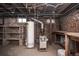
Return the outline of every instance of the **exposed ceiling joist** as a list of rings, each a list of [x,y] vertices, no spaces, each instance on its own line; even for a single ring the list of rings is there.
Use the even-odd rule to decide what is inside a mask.
[[[17,3],[12,3],[12,4],[5,4],[5,3],[1,4],[0,5],[4,6],[0,8],[0,11],[3,11],[3,12],[0,12],[7,15],[7,14],[11,14],[14,10],[15,14],[24,14],[24,15],[32,15],[33,16],[34,15],[35,16],[35,15],[38,15],[38,16],[47,16],[48,15],[48,16],[52,16],[55,15],[57,17],[65,14],[72,10],[72,9],[76,8],[77,6],[75,6],[76,4],[73,4],[73,6],[70,6],[71,4],[66,3],[66,4],[60,4],[58,7],[57,3],[47,3],[46,5],[45,3],[38,3],[38,4],[34,3],[33,4],[31,3],[29,4],[29,3],[19,3],[18,5]],[[56,6],[57,7],[55,13],[52,12],[54,11],[54,7],[53,6]],[[34,9],[38,10],[36,12],[37,14],[35,14]],[[70,8],[68,8],[69,6]],[[31,13],[29,14],[29,12]],[[57,12],[57,11],[59,11]],[[57,5],[57,6],[56,5]],[[52,7],[51,7],[52,6]],[[75,7],[74,7],[75,6]],[[52,7],[53,7],[53,8]],[[41,10],[40,10],[41,9]],[[4,11],[3,10],[4,10]],[[0,15],[1,15],[1,14]]]
[[[79,4],[77,4],[73,6],[65,12],[64,11],[64,15],[73,9],[77,8],[79,5]]]
[[[11,12],[11,10],[9,8],[8,10],[5,4],[2,4],[3,8],[8,11]]]
[[[16,7],[18,7],[18,5],[16,4],[12,4],[14,7],[15,8],[20,12],[23,14],[26,14],[26,12],[22,12],[24,11],[20,9]]]
[[[64,10],[71,5],[71,3],[68,3],[64,4],[60,7],[59,6],[56,10],[57,13],[60,13]]]

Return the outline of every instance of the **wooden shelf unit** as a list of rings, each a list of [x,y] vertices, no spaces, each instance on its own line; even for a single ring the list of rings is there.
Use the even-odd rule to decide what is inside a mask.
[[[18,40],[19,41],[19,45],[22,45],[23,44],[24,34],[24,25],[26,24],[21,24],[17,23],[17,19],[15,18],[9,17],[5,17],[7,18],[0,19],[0,42],[1,42],[3,46],[8,44],[8,41],[12,40],[10,41],[15,40],[13,41]]]
[[[13,26],[15,25],[11,26],[13,25],[10,26],[0,25],[0,42],[2,42],[1,46],[2,44],[3,46],[8,44],[7,41],[10,40],[8,41],[12,40],[10,41],[14,40],[18,40],[19,41],[19,45],[22,45],[23,44],[22,40],[23,42],[23,34],[24,36],[23,26],[17,25],[19,26]]]
[[[23,44],[22,39],[23,41],[23,29],[22,31],[23,27],[24,26],[18,26],[20,25],[16,26],[13,25],[14,26],[10,25],[12,26],[4,26],[4,28],[5,40],[3,40],[7,42],[9,39],[9,41],[12,40],[18,40],[19,41],[19,45],[22,45]],[[5,45],[7,43],[2,43]]]

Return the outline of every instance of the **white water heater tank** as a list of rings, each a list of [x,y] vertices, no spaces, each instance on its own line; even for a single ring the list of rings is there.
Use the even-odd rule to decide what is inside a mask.
[[[27,24],[27,48],[33,48],[34,46],[34,22],[32,21],[28,21]]]

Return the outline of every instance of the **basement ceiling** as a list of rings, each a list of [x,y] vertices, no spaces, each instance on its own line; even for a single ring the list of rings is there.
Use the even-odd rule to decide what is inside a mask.
[[[79,6],[77,4],[67,3],[0,3],[0,15],[19,15],[32,16],[36,16],[34,15],[41,16],[51,16],[55,15],[56,16],[60,16],[64,14],[64,13],[68,13],[66,12],[71,10],[68,9],[70,9],[76,5],[77,5],[76,7],[77,7]]]

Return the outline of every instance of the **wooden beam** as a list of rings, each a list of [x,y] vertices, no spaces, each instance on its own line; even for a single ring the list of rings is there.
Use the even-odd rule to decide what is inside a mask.
[[[69,54],[69,39],[67,35],[65,33],[65,56],[68,56]]]

